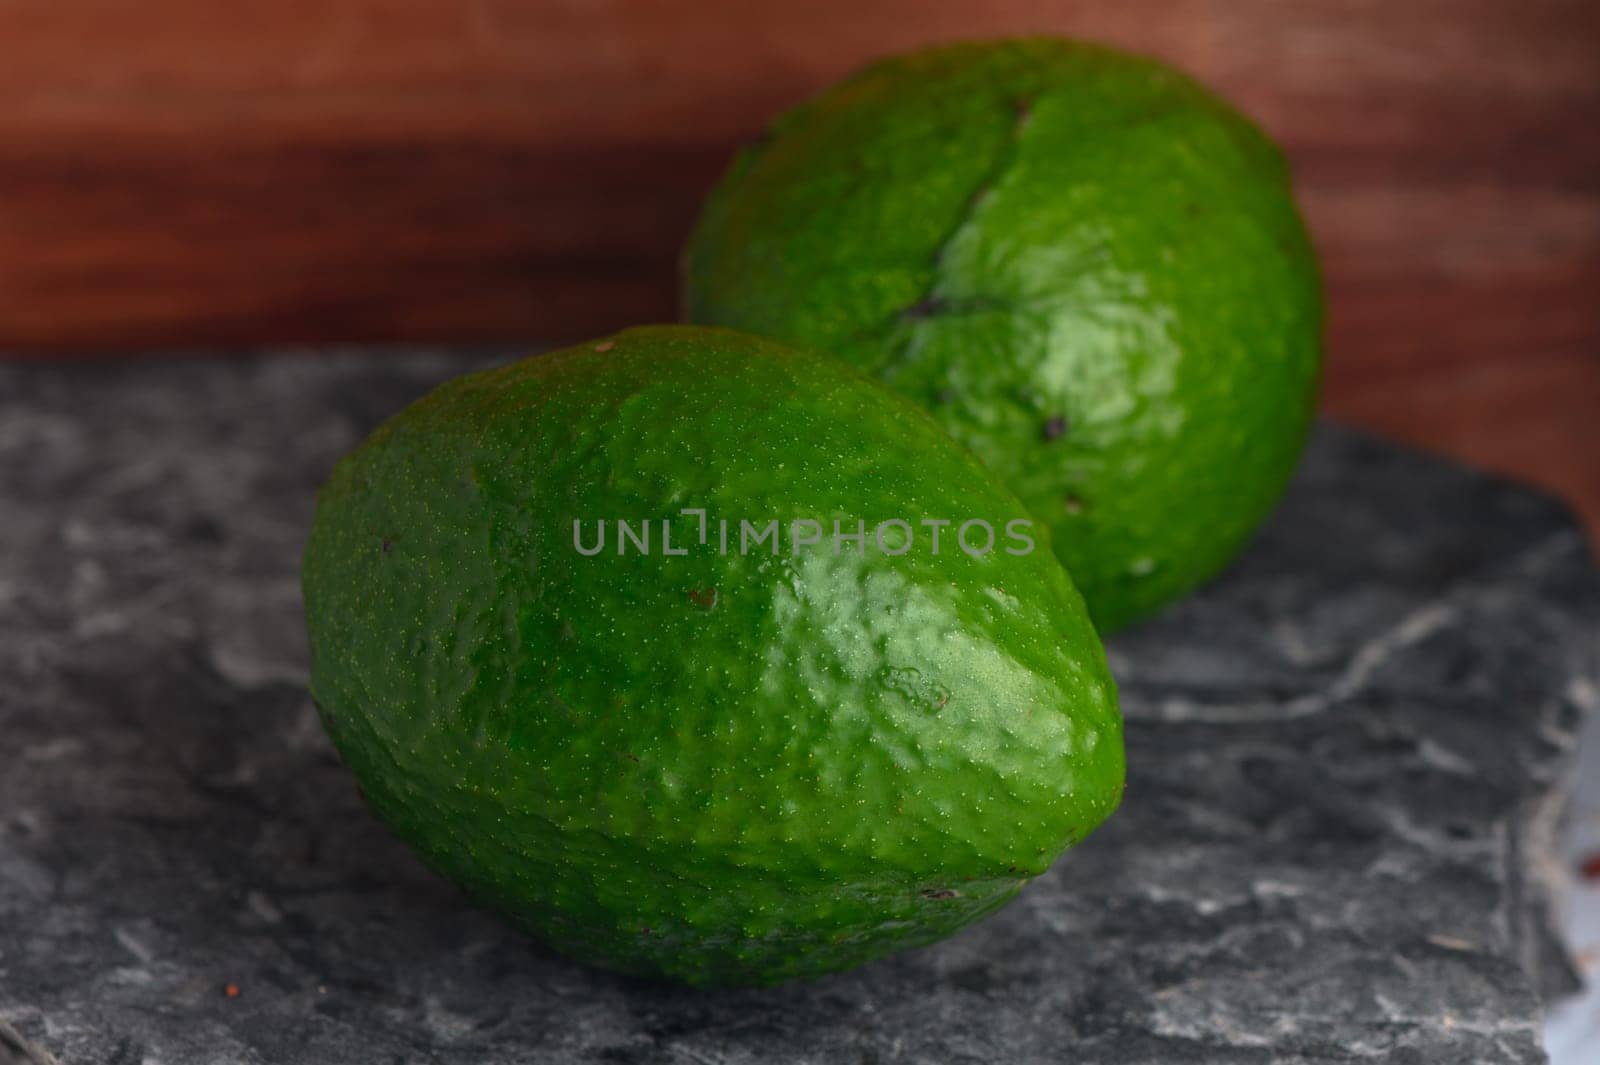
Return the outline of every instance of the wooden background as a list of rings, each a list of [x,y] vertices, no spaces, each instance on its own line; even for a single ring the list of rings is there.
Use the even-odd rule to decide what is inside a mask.
[[[732,148],[774,112],[873,56],[939,39],[1043,31],[1091,36],[1172,59],[1229,95],[1287,145],[1326,266],[1331,306],[1327,411],[1559,489],[1600,525],[1600,4],[1593,0],[809,0],[609,0],[0,0],[0,351],[50,354],[297,342],[433,340],[563,340],[674,314],[673,261],[702,195]]]

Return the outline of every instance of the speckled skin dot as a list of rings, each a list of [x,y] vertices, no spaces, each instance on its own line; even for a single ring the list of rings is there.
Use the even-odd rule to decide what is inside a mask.
[[[1002,905],[1115,808],[1123,781],[1120,715],[1103,653],[1079,597],[1040,534],[1037,551],[972,555],[958,548],[959,523],[979,518],[998,530],[1027,515],[1022,505],[918,408],[834,360],[719,328],[648,328],[452,381],[391,420],[338,468],[322,494],[303,566],[315,693],[328,729],[379,814],[435,867],[565,952],[616,968],[703,983],[766,983],[821,974],[949,934]],[[819,520],[828,531],[820,548],[719,552],[718,521],[762,523]],[[901,555],[831,543],[833,521],[850,530],[895,517],[923,536]],[[616,520],[651,527],[655,551],[620,550]],[[575,550],[574,521],[593,539],[602,520],[613,528],[597,555]],[[935,555],[922,519],[952,520]],[[704,508],[711,530],[703,546],[685,508]],[[661,522],[671,521],[678,556],[663,553]]]

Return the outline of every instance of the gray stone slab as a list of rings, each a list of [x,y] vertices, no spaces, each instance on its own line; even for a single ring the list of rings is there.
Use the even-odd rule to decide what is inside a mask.
[[[1071,1062],[1082,1063],[1539,1062],[1540,995],[1569,988],[1573,978],[1551,936],[1541,887],[1564,761],[1600,682],[1600,583],[1579,529],[1563,508],[1534,492],[1334,428],[1319,428],[1292,493],[1243,559],[1201,595],[1112,643],[1128,724],[1130,779],[1123,810],[1004,912],[948,942],[814,983],[763,991],[701,993],[602,973],[563,960],[462,900],[369,817],[319,727],[306,693],[296,565],[316,489],[334,460],[378,421],[466,361],[436,354],[349,354],[130,365],[0,366],[0,1018],[0,1057],[123,1065],[224,1063]]]

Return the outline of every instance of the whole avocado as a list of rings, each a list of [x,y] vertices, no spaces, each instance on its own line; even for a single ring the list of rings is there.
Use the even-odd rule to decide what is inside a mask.
[[[1279,151],[1242,115],[1186,77],[1156,62],[1077,42],[1041,38],[943,47],[881,61],[777,119],[765,138],[738,156],[709,199],[684,257],[687,316],[829,350],[918,401],[998,474],[1054,533],[1054,544],[1103,632],[1145,615],[1216,573],[1242,546],[1286,485],[1309,426],[1320,363],[1321,296],[1317,268]]]
[[[999,907],[1108,815],[1119,801],[1125,768],[1114,686],[1084,605],[1037,527],[1038,550],[1025,551],[1026,509],[921,410],[835,360],[728,330],[679,326],[645,328],[450,381],[393,418],[339,464],[320,496],[303,566],[313,693],[327,729],[376,812],[433,867],[560,950],[603,966],[701,984],[765,984],[826,973],[947,935]],[[990,550],[980,528],[959,529],[976,518],[999,533]],[[746,539],[778,521],[777,541]]]

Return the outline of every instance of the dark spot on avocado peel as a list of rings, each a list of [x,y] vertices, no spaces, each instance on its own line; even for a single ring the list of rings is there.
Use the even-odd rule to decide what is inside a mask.
[[[921,895],[925,898],[932,900],[944,900],[958,897],[959,892],[949,889],[944,889],[926,888],[921,891]]]
[[[381,551],[385,554],[391,553],[393,549],[393,538],[387,536],[382,538],[381,543]]]
[[[1085,511],[1086,507],[1085,501],[1076,495],[1069,493],[1064,498],[1063,503],[1063,507],[1066,512],[1071,515],[1077,515],[1081,514]]]
[[[1064,415],[1057,414],[1048,419],[1043,426],[1041,434],[1044,441],[1051,442],[1061,437],[1067,432],[1068,422]]]
[[[944,301],[940,297],[930,294],[903,309],[900,316],[903,320],[917,321],[929,319],[940,313],[945,307]]]
[[[716,606],[719,591],[714,587],[703,589],[690,589],[687,594],[692,601],[703,609],[710,610]]]

